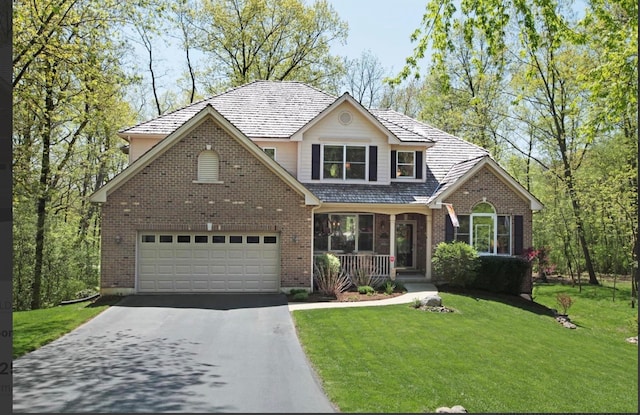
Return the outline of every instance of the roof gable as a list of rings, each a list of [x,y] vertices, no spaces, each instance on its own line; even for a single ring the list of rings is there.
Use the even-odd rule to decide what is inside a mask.
[[[294,141],[301,141],[303,134],[323,119],[345,103],[348,103],[356,111],[371,123],[386,136],[389,144],[400,144],[405,141],[424,144],[432,144],[431,140],[425,137],[404,129],[401,127],[378,117],[372,111],[367,109],[357,101],[348,93],[345,93],[337,99],[292,135],[291,138]]]
[[[209,118],[213,118],[228,134],[250,152],[292,188],[305,197],[305,203],[309,205],[316,205],[320,203],[316,196],[307,189],[281,166],[262,151],[258,146],[227,120],[210,105],[207,105],[172,133],[153,147],[110,181],[95,192],[90,197],[91,202],[106,202],[108,194],[117,189],[129,179],[139,172],[178,142],[194,128]]]
[[[487,155],[478,158],[464,161],[453,165],[429,200],[427,202],[430,208],[441,208],[443,202],[447,197],[453,193],[471,177],[481,169],[486,166],[522,198],[529,201],[531,210],[537,211],[543,208],[542,203],[521,185],[497,163]]]

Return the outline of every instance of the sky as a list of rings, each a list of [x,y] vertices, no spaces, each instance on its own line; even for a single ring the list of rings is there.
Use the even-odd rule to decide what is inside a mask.
[[[332,49],[333,54],[344,56],[354,59],[359,58],[364,50],[370,50],[380,61],[384,68],[399,72],[404,65],[406,57],[411,55],[415,46],[410,39],[411,35],[420,25],[426,4],[426,0],[329,0],[342,20],[348,21],[349,27],[349,33],[347,44],[343,46],[336,43]]]
[[[412,54],[415,44],[411,42],[410,36],[420,25],[427,0],[328,0],[342,20],[347,22],[349,26],[347,44],[333,43],[331,51],[332,55],[345,56],[351,59],[359,59],[364,51],[369,50],[380,62],[387,76],[397,75],[403,67],[406,58]],[[155,49],[154,64],[159,90],[170,89],[186,71],[183,53],[174,39],[166,39],[171,43]],[[138,58],[134,63],[147,77],[147,52],[138,44],[134,44]],[[198,61],[203,57],[200,53],[193,51],[192,58]],[[420,65],[426,66],[429,62],[421,62]],[[307,0],[308,4],[314,0]]]

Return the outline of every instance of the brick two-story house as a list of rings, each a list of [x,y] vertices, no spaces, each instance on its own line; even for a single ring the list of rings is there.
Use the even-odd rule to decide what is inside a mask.
[[[130,165],[90,198],[102,206],[101,293],[120,294],[163,292],[276,292],[296,288],[313,289],[313,255],[333,251],[346,263],[365,257],[374,262],[378,273],[393,277],[404,271],[432,278],[431,257],[437,243],[457,239],[473,244],[482,255],[518,255],[531,244],[532,212],[541,209],[541,203],[500,167],[486,150],[395,111],[364,108],[347,93],[337,98],[299,82],[256,81],[121,131],[120,136],[128,142]],[[454,209],[460,226],[454,228],[447,206]]]

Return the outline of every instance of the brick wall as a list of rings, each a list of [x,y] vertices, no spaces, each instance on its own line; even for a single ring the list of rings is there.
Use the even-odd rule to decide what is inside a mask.
[[[476,204],[483,202],[483,198],[495,207],[497,215],[523,215],[523,248],[531,247],[532,241],[532,214],[529,201],[522,198],[506,184],[489,168],[485,166],[461,186],[448,198],[442,202],[452,204],[457,215],[469,215]],[[433,209],[433,248],[445,240],[445,220],[448,212],[444,207],[439,210]]]
[[[280,178],[221,128],[211,119],[206,119],[158,158],[108,196],[107,202],[102,205],[102,243],[101,288],[106,289],[133,288],[135,283],[136,235],[139,230],[165,230],[206,231],[208,222],[213,223],[213,229],[276,232],[280,234],[281,261],[281,287],[310,287],[311,273],[311,206],[305,206],[304,197],[291,188]],[[197,178],[197,155],[206,148],[206,144],[219,154],[219,179],[223,184],[193,183]],[[122,240],[116,244],[116,235]]]

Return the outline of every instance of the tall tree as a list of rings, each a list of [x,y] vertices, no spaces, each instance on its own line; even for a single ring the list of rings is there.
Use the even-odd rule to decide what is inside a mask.
[[[345,59],[346,74],[344,83],[346,88],[356,100],[366,107],[373,107],[378,106],[384,86],[383,81],[386,75],[386,71],[379,59],[369,50],[365,50],[358,59]]]
[[[637,95],[637,4],[628,0],[595,0],[587,2],[585,18],[579,23],[572,16],[571,1],[541,0],[532,3],[520,0],[429,0],[421,26],[411,36],[417,44],[396,82],[420,71],[418,63],[429,48],[433,50],[434,65],[452,69],[447,60],[464,48],[472,49],[479,33],[486,41],[487,53],[497,64],[503,76],[512,78],[510,88],[505,95],[511,103],[506,115],[513,118],[520,128],[505,137],[519,153],[538,163],[562,183],[564,190],[559,197],[567,197],[572,215],[572,227],[575,231],[590,283],[598,284],[591,253],[589,230],[595,229],[590,213],[584,206],[579,181],[584,178],[580,171],[592,148],[605,137],[620,136],[613,131],[621,131],[631,137],[637,137],[636,117],[628,115],[637,113],[637,100],[629,95]],[[464,34],[462,48],[455,41],[458,32]],[[620,75],[609,90],[610,77]],[[608,114],[602,109],[611,107],[615,110]],[[509,65],[512,57],[518,64]],[[638,168],[628,164],[631,170]]]
[[[197,37],[193,40],[195,45],[209,57],[211,65],[208,86],[210,92],[229,86],[236,86],[255,80],[298,80],[321,88],[332,83],[332,78],[340,78],[344,70],[341,59],[330,54],[331,42],[345,41],[348,28],[326,0],[318,0],[309,7],[299,0],[203,0],[201,9],[196,11],[194,24]]]
[[[92,166],[82,162],[89,153],[96,154],[95,141],[114,140],[117,123],[103,114],[112,112],[121,117],[126,106],[119,100],[121,86],[126,80],[120,71],[117,37],[113,28],[124,19],[127,10],[116,1],[49,0],[40,2],[30,1],[14,1],[14,98],[16,103],[14,115],[14,204],[16,211],[14,218],[15,250],[25,250],[16,254],[15,269],[30,269],[29,275],[19,271],[16,305],[23,308],[38,308],[61,299],[72,287],[71,280],[82,281],[83,273],[71,265],[73,256],[81,254],[65,244],[68,240],[66,233],[70,226],[77,233],[80,227],[74,212],[82,195],[77,193]],[[112,167],[109,157],[117,157],[117,153],[108,151],[98,156],[107,158],[102,164]],[[101,185],[114,171],[105,169],[104,176],[91,185]],[[67,261],[59,260],[67,254]]]

